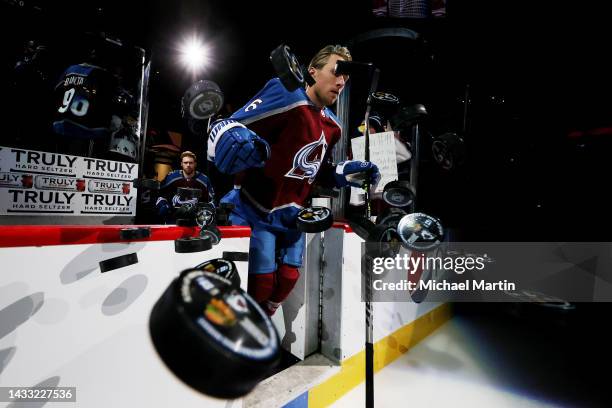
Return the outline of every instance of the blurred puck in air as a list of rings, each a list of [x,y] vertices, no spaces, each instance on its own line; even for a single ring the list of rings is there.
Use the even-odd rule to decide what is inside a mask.
[[[184,270],[169,286],[153,307],[149,321],[151,339],[161,359],[176,376],[195,390],[214,397],[230,399],[242,397],[248,393],[262,380],[267,377],[280,360],[280,342],[276,331],[270,319],[251,297],[222,276],[197,269]]]
[[[102,273],[117,269],[138,263],[137,253],[132,253],[124,255],[104,260],[99,262],[99,266]]]

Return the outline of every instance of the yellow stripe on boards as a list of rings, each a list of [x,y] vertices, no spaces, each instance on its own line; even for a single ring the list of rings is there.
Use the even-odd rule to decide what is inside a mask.
[[[451,318],[452,313],[450,304],[443,304],[374,344],[374,352],[375,358],[374,367],[375,373],[392,362],[418,343]],[[322,383],[315,386],[308,391],[308,408],[327,407],[365,380],[365,350],[358,353],[342,362],[340,371]]]

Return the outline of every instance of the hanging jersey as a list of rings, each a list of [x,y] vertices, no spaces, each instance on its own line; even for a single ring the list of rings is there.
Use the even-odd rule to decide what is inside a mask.
[[[115,77],[108,71],[100,67],[84,63],[71,66],[64,72],[61,79],[55,87],[56,105],[56,118],[53,124],[54,131],[59,134],[79,138],[87,139],[104,137],[109,135],[109,129],[111,122],[114,94],[117,86]]]
[[[267,83],[264,88],[241,109],[234,113],[231,118],[241,122],[268,142],[271,148],[271,154],[263,168],[252,168],[237,177],[243,196],[256,208],[266,214],[286,209],[291,209],[285,218],[288,225],[295,221],[295,216],[309,195],[312,185],[324,161],[331,153],[331,149],[340,138],[341,132],[339,121],[328,108],[320,109],[312,103],[303,88],[288,92],[277,77]]]

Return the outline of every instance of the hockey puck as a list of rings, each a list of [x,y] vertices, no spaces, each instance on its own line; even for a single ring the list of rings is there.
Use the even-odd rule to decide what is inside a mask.
[[[405,246],[409,249],[419,251],[427,251],[436,247],[442,242],[444,234],[440,221],[433,217],[423,213],[414,213],[404,216],[399,222],[397,228],[398,233]]]
[[[466,154],[465,141],[456,133],[450,132],[438,136],[432,143],[432,154],[435,161],[442,169],[449,171],[455,170],[464,163]]]
[[[136,228],[125,228],[120,230],[120,239],[125,240],[132,240],[149,238],[151,234],[151,230],[150,227],[140,227]]]
[[[206,237],[210,239],[212,243],[212,245],[218,245],[221,240],[221,233],[219,229],[215,226],[211,225],[206,228],[203,228],[200,232],[200,237]]]
[[[201,120],[195,119],[191,117],[187,117],[187,126],[192,133],[193,134],[197,136],[201,136],[207,133],[208,125],[208,120]]]
[[[238,271],[233,261],[226,259],[221,258],[217,258],[201,263],[194,268],[200,270],[218,275],[230,280],[235,287],[240,287],[241,281]]]
[[[191,85],[185,92],[181,101],[181,108],[183,116],[197,120],[204,120],[208,119],[217,113],[222,108],[224,100],[224,96],[219,86],[215,82],[208,80],[199,80]]]
[[[213,244],[211,238],[207,236],[203,237],[194,237],[180,238],[175,240],[175,252],[180,253],[188,253],[205,251],[211,249]]]
[[[224,251],[222,257],[225,259],[230,260],[236,262],[248,262],[249,258],[249,253],[247,252],[240,252]]]
[[[400,107],[394,115],[389,119],[394,130],[403,132],[405,131],[409,131],[414,124],[420,123],[429,115],[424,105],[420,104],[416,104],[412,105],[407,105]]]
[[[380,111],[386,114],[385,116],[394,111],[398,108],[400,102],[398,97],[390,93],[378,91],[370,94],[368,100],[369,104],[375,107],[377,111]]]
[[[382,211],[379,216],[377,216],[376,220],[376,224],[379,225],[385,224],[390,225],[397,226],[398,222],[403,216],[407,215],[407,212],[399,208],[395,207],[391,207]]]
[[[360,217],[361,218],[354,218],[348,219],[349,225],[355,234],[366,241],[368,241],[371,231],[373,231],[376,226],[373,222],[368,219]]]
[[[196,215],[195,219],[198,226],[202,228],[205,228],[215,223],[216,214],[216,210],[214,206],[206,203],[207,204],[198,204],[197,206]]]
[[[270,56],[271,62],[276,73],[284,87],[290,92],[291,92],[303,86],[305,80],[303,72],[298,60],[287,45],[282,44],[273,50]]]
[[[403,181],[396,180],[386,184],[383,191],[382,196],[383,200],[390,205],[396,207],[405,207],[409,205],[414,201],[415,195],[414,191],[411,186],[409,182],[402,180]]]
[[[326,207],[315,206],[311,207],[305,208],[298,213],[296,222],[298,231],[313,233],[322,232],[330,228],[333,224],[333,217],[330,209]]]
[[[99,262],[99,266],[102,273],[117,269],[138,263],[137,253],[132,253],[124,255],[104,260]]]
[[[194,204],[188,203],[183,204],[175,210],[174,215],[177,219],[188,219],[193,220],[193,225],[196,225],[195,220],[197,213],[197,208]]]
[[[262,380],[267,377],[280,360],[280,352],[278,335],[270,319],[251,297],[239,288],[233,287],[230,281],[218,275],[195,269],[188,269],[173,281],[153,307],[149,321],[152,342],[161,359],[176,376],[195,390],[214,397],[232,399],[241,397],[248,393]]]
[[[399,253],[402,241],[395,226],[386,224],[379,224],[381,225],[376,225],[369,231],[368,238],[366,241],[367,245],[367,251],[370,256],[377,257],[393,257]]]

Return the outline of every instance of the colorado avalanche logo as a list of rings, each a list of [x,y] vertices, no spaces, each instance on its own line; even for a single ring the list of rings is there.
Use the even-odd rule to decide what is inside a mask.
[[[303,146],[295,155],[293,161],[293,168],[284,176],[299,179],[308,179],[308,183],[313,183],[319,169],[327,148],[327,144],[324,133],[322,131],[320,138],[316,141]]]

